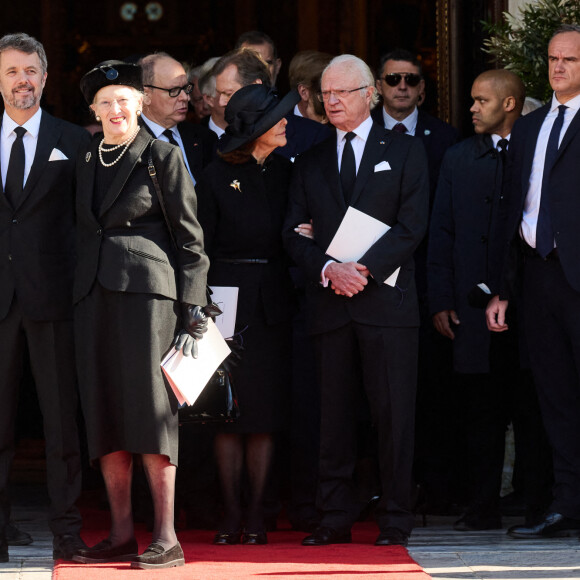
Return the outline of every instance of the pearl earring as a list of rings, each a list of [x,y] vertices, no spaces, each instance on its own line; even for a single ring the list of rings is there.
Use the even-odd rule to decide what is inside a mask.
[[[95,118],[97,122],[100,122],[101,121],[101,117],[97,115]]]
[[[136,113],[137,116],[140,116],[141,114],[141,110],[137,110]]]

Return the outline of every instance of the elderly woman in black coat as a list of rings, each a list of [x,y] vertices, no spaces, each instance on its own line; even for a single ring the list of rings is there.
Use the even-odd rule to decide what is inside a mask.
[[[75,332],[81,401],[86,422],[90,459],[100,464],[107,491],[112,521],[109,536],[92,548],[80,550],[74,557],[75,561],[93,563],[130,560],[133,568],[160,568],[184,564],[183,553],[175,535],[173,510],[178,444],[177,400],[163,378],[159,362],[177,336],[176,347],[189,354],[208,323],[201,305],[205,305],[208,259],[203,250],[202,231],[195,217],[196,199],[193,185],[178,148],[164,142],[153,140],[138,122],[143,100],[140,66],[109,60],[93,69],[81,79],[81,91],[104,129],[79,156],[77,175],[77,212],[78,256],[74,287]],[[131,502],[131,483],[134,454],[141,458],[154,502],[153,542],[141,556],[134,536]],[[166,218],[148,168],[150,158],[153,162],[164,200]]]
[[[214,544],[265,544],[267,540],[264,523],[263,497],[273,453],[273,433],[286,427],[290,373],[291,320],[293,313],[292,286],[282,245],[281,232],[286,210],[291,163],[272,152],[286,143],[284,116],[290,112],[300,97],[294,91],[279,101],[272,89],[258,84],[244,87],[233,95],[226,108],[227,133],[218,159],[207,168],[198,186],[200,220],[211,265],[208,278],[210,285],[239,287],[235,337],[243,346],[241,360],[232,372],[239,400],[241,417],[237,423],[223,427],[216,437],[215,446],[224,502],[224,518]],[[249,478],[249,498],[246,513],[242,510],[242,479],[244,464]]]

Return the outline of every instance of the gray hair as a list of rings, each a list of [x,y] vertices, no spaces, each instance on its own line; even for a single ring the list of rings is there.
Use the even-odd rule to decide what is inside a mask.
[[[39,41],[25,33],[14,33],[12,34],[7,34],[0,39],[0,55],[7,50],[16,50],[30,55],[36,53],[39,58],[43,76],[47,71],[47,57],[43,45]]]
[[[165,52],[155,52],[140,59],[138,63],[142,68],[142,76],[144,85],[149,85],[154,84],[155,80],[154,75],[154,71],[155,65],[159,60],[167,58],[177,61],[172,56]]]
[[[550,41],[556,36],[563,33],[571,32],[575,32],[580,33],[580,25],[574,24],[563,24],[557,29],[556,29],[551,38]]]
[[[194,78],[200,79],[206,75],[212,69],[215,64],[221,57],[211,57],[202,64],[191,69],[188,75],[188,80],[192,83]],[[201,93],[201,89],[199,89],[199,80],[198,82],[198,88]]]
[[[368,87],[373,87],[373,92],[371,98],[371,109],[375,107],[379,99],[375,86],[375,78],[369,66],[361,59],[353,55],[348,54],[344,54],[333,58],[323,71],[322,78],[324,77],[325,73],[334,66],[340,65],[346,69],[349,75],[353,75]]]

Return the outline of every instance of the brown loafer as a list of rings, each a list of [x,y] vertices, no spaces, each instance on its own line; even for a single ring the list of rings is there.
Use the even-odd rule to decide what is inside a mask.
[[[156,569],[182,566],[185,564],[184,555],[179,542],[166,551],[160,544],[154,543],[150,544],[143,554],[136,557],[131,563],[131,568],[142,569]]]
[[[72,559],[76,562],[92,564],[93,563],[103,563],[125,561],[132,561],[138,554],[138,545],[136,539],[134,538],[123,544],[112,547],[110,539],[107,538],[90,548],[82,549],[78,550]]]

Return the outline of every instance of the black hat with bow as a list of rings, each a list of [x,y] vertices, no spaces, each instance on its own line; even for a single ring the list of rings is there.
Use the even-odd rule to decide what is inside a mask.
[[[281,101],[274,90],[262,84],[251,84],[240,89],[233,94],[225,109],[225,120],[228,124],[226,131],[227,138],[223,146],[219,148],[222,153],[227,153],[235,150],[243,145],[256,139],[273,127],[294,108],[300,99],[298,92],[294,90],[289,92]]]

